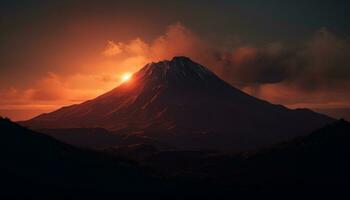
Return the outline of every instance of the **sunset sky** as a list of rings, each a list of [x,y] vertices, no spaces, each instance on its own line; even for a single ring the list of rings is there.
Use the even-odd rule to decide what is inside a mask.
[[[177,55],[187,56],[209,68],[226,81],[250,94],[277,104],[282,104],[292,108],[303,107],[315,109],[330,109],[336,114],[347,115],[344,110],[350,110],[350,22],[349,1],[321,0],[311,0],[304,2],[274,0],[260,1],[256,0],[178,1],[111,1],[101,0],[97,1],[62,0],[52,1],[30,0],[26,1],[8,0],[0,0],[0,114],[16,120],[28,119],[40,113],[52,111],[65,105],[76,104],[95,97],[119,85],[126,75],[135,72],[149,62],[172,58]]]

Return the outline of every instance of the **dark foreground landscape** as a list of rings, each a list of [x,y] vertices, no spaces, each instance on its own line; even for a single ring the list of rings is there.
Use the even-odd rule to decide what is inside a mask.
[[[349,171],[350,155],[350,124],[342,119],[313,132],[311,134],[255,151],[237,152],[211,151],[160,151],[150,145],[134,145],[105,149],[100,151],[77,148],[60,142],[48,136],[35,132],[2,118],[0,122],[0,127],[2,136],[1,145],[2,162],[1,169],[2,195],[14,197],[35,197],[55,194],[59,197],[74,197],[85,198],[97,196],[110,197],[117,195],[133,197],[142,196],[147,194],[155,197],[182,198],[194,196],[205,196],[209,194],[228,195],[243,195],[275,194],[279,191],[310,192],[319,191],[314,194],[321,194],[319,190],[331,191],[345,189],[350,186],[350,175]]]

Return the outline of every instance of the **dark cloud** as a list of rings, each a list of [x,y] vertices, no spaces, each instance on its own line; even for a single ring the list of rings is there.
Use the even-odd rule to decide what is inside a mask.
[[[239,47],[231,52],[225,52],[221,54],[221,56],[217,57],[219,64],[220,70],[223,78],[237,85],[241,86],[254,84],[277,83],[282,81],[286,79],[290,75],[291,67],[289,63],[293,56],[291,52],[286,51],[280,44],[272,44],[264,48],[250,47]]]
[[[336,36],[324,28],[315,34],[313,38],[297,47],[290,47],[277,43],[269,44],[263,47],[249,46],[244,46],[238,47],[229,52],[215,52],[213,58],[216,59],[216,65],[219,69],[214,69],[218,71],[224,79],[238,86],[246,86],[282,83],[292,85],[301,89],[309,90],[330,89],[342,88],[348,86],[350,82],[350,41]]]

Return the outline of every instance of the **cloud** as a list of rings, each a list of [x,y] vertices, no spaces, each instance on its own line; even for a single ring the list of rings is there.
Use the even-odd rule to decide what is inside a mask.
[[[149,45],[141,39],[139,38],[138,38],[131,40],[127,45],[126,43],[124,52],[125,51],[132,55],[144,55],[149,53]]]
[[[283,83],[276,84],[267,84],[256,86],[249,86],[242,88],[246,92],[267,100],[274,103],[279,104],[283,104],[293,108],[298,108],[302,107],[311,108],[346,108],[350,106],[349,102],[350,96],[347,91],[346,86],[329,90],[324,90],[320,89],[316,90],[306,90],[302,88],[295,84]]]
[[[50,72],[49,72],[46,77],[37,82],[33,88],[29,89],[26,91],[30,91],[31,95],[30,96],[31,100],[38,101],[51,101],[64,98],[65,94],[65,89],[61,82],[60,78],[57,74]]]
[[[103,50],[103,55],[108,56],[114,56],[120,54],[122,51],[122,45],[124,44],[120,43],[117,43],[117,44],[113,41],[109,41],[108,40],[107,45],[104,51]]]
[[[325,29],[321,29],[306,45],[306,48],[300,53],[296,59],[297,59],[304,64],[299,68],[297,76],[292,80],[297,82],[299,86],[310,90],[322,88],[326,89],[337,88],[337,87],[350,82],[349,78],[350,74],[350,40],[339,38],[334,35]]]
[[[206,64],[221,77],[235,86],[240,88],[253,95],[276,103],[287,105],[293,107],[301,106],[312,107],[346,107],[350,106],[350,95],[348,91],[350,87],[350,40],[338,37],[324,28],[316,32],[314,36],[302,44],[290,46],[274,42],[269,43],[262,46],[254,45],[238,45],[231,49],[221,49],[212,47],[206,51],[201,50],[202,56],[198,61]]]
[[[180,23],[176,23],[176,24],[168,26],[165,34],[155,39],[150,46],[150,50],[149,54],[152,60],[157,60],[170,59],[177,55],[185,55],[194,59],[198,59],[203,57],[201,55],[207,51],[209,47],[202,41],[200,37],[199,37],[187,28]]]
[[[219,69],[219,72],[224,79],[238,86],[255,85],[273,83],[277,83],[282,81],[287,78],[291,67],[289,63],[292,56],[292,54],[285,49],[281,44],[275,43],[277,44],[270,44],[264,47],[244,46],[239,47],[229,52],[220,52],[216,59],[216,65]]]
[[[77,103],[97,96],[108,90],[112,89],[119,80],[118,76],[113,76],[106,74],[98,75],[76,74],[69,76],[61,76],[50,71],[46,76],[32,84],[30,87],[20,89],[12,87],[0,91],[0,109],[13,109],[16,105],[20,108],[24,108],[27,104],[33,107],[40,107],[40,105],[52,106],[53,105],[60,106],[68,104]]]

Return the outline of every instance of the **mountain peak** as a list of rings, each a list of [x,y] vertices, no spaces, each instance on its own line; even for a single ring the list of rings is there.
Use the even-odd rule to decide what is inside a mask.
[[[171,62],[182,61],[188,61],[193,62],[191,59],[185,56],[174,56],[171,61]]]
[[[183,56],[176,56],[169,60],[162,60],[158,62],[153,62],[146,64],[146,68],[147,66],[160,67],[168,67],[166,68],[173,67],[177,67],[181,66],[185,67],[194,66],[198,67],[201,66],[202,68],[206,68],[204,67],[190,59],[190,58]]]
[[[214,80],[218,81],[219,79],[215,74],[205,67],[193,61],[189,58],[184,56],[176,56],[169,60],[165,60],[158,62],[153,62],[148,64],[138,72],[137,71],[136,76],[140,77],[145,80],[158,81],[169,83],[172,82],[172,83],[176,82],[177,84],[181,83],[182,84],[188,84],[188,81],[192,82],[201,82],[205,81],[206,82],[210,80]]]

